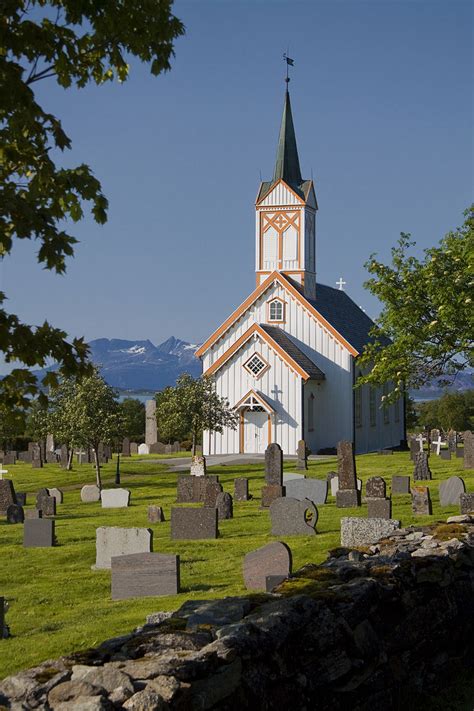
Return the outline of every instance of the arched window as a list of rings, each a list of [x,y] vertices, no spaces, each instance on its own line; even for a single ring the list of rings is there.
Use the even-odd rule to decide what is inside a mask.
[[[284,302],[279,299],[272,299],[268,304],[268,322],[284,322]]]
[[[315,413],[314,410],[315,402],[315,398],[313,393],[311,393],[308,399],[308,431],[310,432],[314,431],[314,417]]]

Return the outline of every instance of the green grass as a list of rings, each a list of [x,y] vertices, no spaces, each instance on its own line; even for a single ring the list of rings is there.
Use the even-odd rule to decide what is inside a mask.
[[[131,506],[127,509],[102,509],[100,503],[84,504],[80,502],[80,487],[95,480],[93,468],[88,465],[77,466],[73,472],[65,472],[53,464],[36,471],[24,464],[7,467],[17,491],[29,491],[27,507],[34,506],[34,492],[39,488],[57,486],[65,491],[64,503],[58,507],[56,522],[57,546],[53,548],[24,549],[22,545],[23,527],[0,521],[0,546],[1,551],[0,594],[5,596],[10,606],[6,618],[13,636],[1,642],[0,677],[36,664],[43,660],[90,647],[110,637],[122,634],[143,623],[147,614],[155,611],[177,609],[187,598],[204,599],[243,594],[242,561],[246,553],[275,539],[270,534],[269,511],[260,510],[260,490],[263,484],[263,465],[211,467],[210,473],[218,474],[225,490],[233,494],[233,479],[237,476],[249,476],[253,501],[234,503],[234,519],[220,522],[220,538],[214,541],[170,541],[170,507],[175,504],[177,473],[170,473],[165,465],[153,463],[134,457],[122,460],[122,485],[131,490]],[[111,602],[110,596],[110,571],[91,571],[95,558],[95,529],[100,526],[125,526],[152,527],[154,535],[154,551],[180,554],[182,593],[177,596]],[[312,537],[286,537],[286,541],[292,549],[294,570],[307,563],[323,561],[329,549],[339,545],[339,520],[342,515],[366,515],[366,505],[357,510],[336,509],[334,499],[329,495],[328,504],[319,507],[318,534]],[[393,497],[393,516],[406,525],[412,523],[425,524],[459,512],[458,507],[440,508],[438,496],[439,481],[456,473],[464,477],[468,491],[474,489],[474,471],[463,472],[461,458],[447,462],[431,456],[430,463],[434,478],[429,483],[433,504],[433,517],[412,517],[410,495]],[[392,456],[364,455],[357,458],[358,475],[365,481],[370,476],[383,475],[389,483],[392,474],[411,474],[413,469],[408,453],[397,453]],[[325,477],[327,472],[336,468],[336,458],[329,458],[318,462],[310,462],[309,476]],[[147,506],[152,503],[164,506],[166,523],[150,525],[147,520]],[[114,485],[115,460],[103,468],[104,485]],[[285,470],[294,470],[295,461],[285,463]]]

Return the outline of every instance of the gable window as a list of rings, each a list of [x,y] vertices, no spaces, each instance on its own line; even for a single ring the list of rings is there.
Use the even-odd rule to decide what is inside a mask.
[[[314,403],[315,399],[313,393],[311,393],[308,400],[308,431],[310,432],[314,431]]]
[[[268,322],[284,322],[284,303],[279,299],[272,299],[268,304]]]
[[[267,362],[258,354],[254,353],[249,360],[245,363],[243,367],[251,374],[256,377],[260,376],[263,372],[265,370],[269,367]]]
[[[374,387],[370,387],[369,394],[369,406],[370,426],[372,427],[376,426],[376,390]]]

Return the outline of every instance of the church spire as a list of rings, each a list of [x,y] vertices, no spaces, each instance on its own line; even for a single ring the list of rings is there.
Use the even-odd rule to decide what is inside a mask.
[[[291,186],[299,186],[302,182],[300,167],[290,101],[288,87],[285,93],[285,100],[279,137],[273,181],[281,179]]]

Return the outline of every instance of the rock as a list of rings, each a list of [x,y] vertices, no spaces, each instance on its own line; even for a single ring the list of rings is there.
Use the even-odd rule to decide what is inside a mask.
[[[63,682],[52,688],[48,695],[48,704],[54,709],[61,703],[69,702],[71,705],[77,697],[95,697],[103,695],[106,693],[104,688],[80,679],[78,680]]]
[[[180,682],[173,676],[161,676],[161,675],[148,682],[147,689],[154,691],[167,702],[170,702],[174,697],[181,687]]]
[[[107,666],[97,667],[92,667],[84,665],[76,665],[72,667],[72,681],[82,680],[94,686],[104,688],[109,694],[119,687],[124,689],[126,699],[133,694],[134,688],[129,676],[117,669],[111,668]]]
[[[159,624],[164,621],[170,618],[174,614],[172,612],[157,611],[159,612],[149,614],[146,618],[146,624]]]
[[[469,515],[470,514],[465,514],[461,515],[455,515],[447,518],[447,523],[470,523],[474,521],[474,517]]]
[[[81,696],[74,699],[72,703],[70,701],[61,703],[54,707],[54,711],[113,711],[114,707],[112,703],[109,700],[102,696],[95,696],[91,697],[87,696]]]
[[[250,604],[248,600],[244,598],[228,598],[221,600],[199,601],[187,601],[176,613],[176,617],[187,619],[186,629],[195,629],[201,625],[222,626],[233,622],[240,621],[248,612],[250,608]]]
[[[123,708],[132,711],[160,711],[165,710],[167,706],[163,698],[156,692],[147,688],[136,693],[123,704]]]

